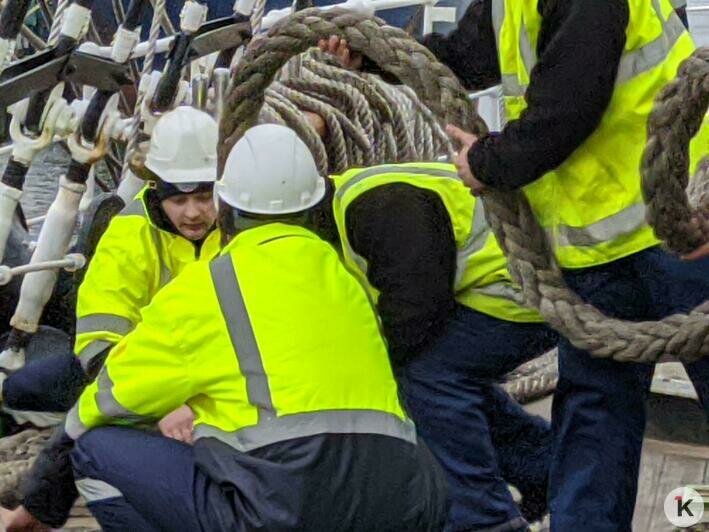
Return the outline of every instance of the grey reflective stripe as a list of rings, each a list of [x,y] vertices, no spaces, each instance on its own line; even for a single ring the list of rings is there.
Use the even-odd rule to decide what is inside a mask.
[[[102,340],[96,340],[91,342],[77,354],[82,368],[86,371],[90,363],[94,358],[105,350],[112,347],[114,344],[110,342]]]
[[[492,0],[491,5],[493,26],[496,38],[497,45],[498,49],[499,54],[501,49],[501,32],[504,21],[505,15],[505,0]]]
[[[67,415],[65,422],[65,431],[69,437],[75,440],[88,431],[87,427],[81,422],[78,411],[78,402],[70,410]]]
[[[519,47],[523,62],[525,66],[528,77],[530,74],[537,62],[537,57],[536,50],[532,46],[526,26],[522,25],[520,31]]]
[[[520,97],[525,95],[527,87],[527,85],[523,85],[519,83],[517,75],[511,74],[506,74],[501,76],[501,82],[503,90],[503,95],[507,97]]]
[[[342,242],[342,246],[347,246],[351,258],[355,263],[361,272],[366,276],[368,272],[368,265],[366,261],[362,256],[358,254],[349,246],[349,242]]]
[[[85,333],[110,331],[124,336],[134,328],[132,321],[124,317],[113,314],[89,314],[78,319],[76,325],[76,334],[81,334]]]
[[[240,288],[237,274],[230,255],[226,254],[210,262],[210,270],[218,300],[239,365],[240,369],[246,380],[247,395],[251,404],[258,409],[258,424],[275,418],[275,412],[261,355]]]
[[[615,214],[583,227],[575,227],[563,225],[555,227],[556,234],[554,239],[558,245],[563,246],[589,247],[613,240],[624,235],[631,234],[640,229],[646,224],[645,218],[646,206],[642,203],[630,206]]]
[[[108,374],[106,365],[101,370],[97,379],[97,385],[98,389],[95,395],[95,398],[98,408],[102,414],[108,417],[115,418],[132,422],[137,422],[147,419],[146,416],[142,416],[127,409],[118,402],[113,395],[113,383]]]
[[[103,481],[90,478],[83,478],[75,481],[75,484],[79,493],[88,503],[110,499],[123,497],[123,494],[115,487]]]
[[[491,231],[485,216],[484,205],[479,199],[475,204],[473,218],[469,236],[463,246],[458,250],[456,258],[456,274],[454,284],[457,288],[465,272],[467,261],[472,256],[483,248]]]
[[[132,201],[128,204],[119,212],[117,216],[137,215],[147,217],[145,207],[141,199],[137,198]]]
[[[364,170],[353,177],[336,190],[334,199],[340,201],[347,191],[365,179],[382,174],[395,173],[402,173],[435,177],[442,177],[460,180],[456,172],[444,170],[436,168],[422,168],[394,165],[389,165],[385,166],[380,166]]]
[[[508,300],[520,305],[524,305],[524,299],[521,291],[510,284],[506,282],[498,282],[482,287],[476,288],[472,291],[486,295],[500,298]]]
[[[389,436],[416,444],[416,432],[414,424],[409,420],[403,420],[392,414],[373,410],[331,410],[289,415],[273,419],[263,426],[246,427],[236,431],[228,432],[206,424],[197,425],[194,430],[194,439],[210,437],[220,440],[238,451],[246,452],[281,441],[327,433],[334,434],[375,434]]]
[[[519,51],[529,76],[537,60],[536,55],[536,51],[532,48],[528,33],[523,26],[520,29],[519,44]],[[527,88],[527,84],[521,84],[517,74],[502,73],[501,78],[501,83],[504,96],[515,96],[519,97],[524,96]],[[498,52],[501,56],[501,32],[505,16],[505,9],[504,0],[492,0],[492,17]]]
[[[394,165],[387,165],[367,169],[360,172],[353,177],[336,190],[334,198],[337,201],[341,201],[344,195],[354,186],[360,183],[365,179],[384,174],[393,173],[405,173],[409,174],[433,177],[441,177],[454,179],[460,181],[460,177],[455,172],[434,168],[422,168]],[[347,251],[352,259],[360,270],[366,276],[368,268],[366,260],[352,249],[348,242],[343,239],[342,245],[347,247]]]
[[[159,231],[155,226],[151,225],[151,234],[157,253],[160,270],[159,288],[163,288],[171,279],[171,273],[166,265],[164,247]]]
[[[686,30],[677,14],[673,11],[666,21],[663,17],[659,0],[651,0],[657,15],[663,22],[663,31],[656,39],[637,50],[623,55],[619,65],[616,83],[626,82],[634,77],[659,65],[667,56],[679,38]]]
[[[621,57],[615,84],[623,83],[661,64],[677,41],[686,29],[678,16],[674,11],[666,20],[662,14],[660,0],[652,0],[653,7],[663,26],[663,31],[659,37],[637,50],[626,53]],[[526,27],[521,24],[519,39],[519,49],[522,60],[529,76],[537,61],[536,52],[532,47]],[[501,80],[504,95],[510,97],[523,96],[528,86],[520,83],[517,74],[503,73]],[[492,0],[492,7],[493,24],[497,40],[498,50],[502,50],[500,39],[502,27],[504,20],[504,0]],[[687,3],[682,0],[670,0],[674,7],[681,7]]]

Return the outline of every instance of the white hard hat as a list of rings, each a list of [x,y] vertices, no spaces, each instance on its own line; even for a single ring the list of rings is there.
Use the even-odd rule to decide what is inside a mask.
[[[144,166],[164,181],[175,185],[216,181],[217,161],[218,127],[214,119],[208,114],[193,107],[181,106],[164,114],[159,118],[152,132],[150,143]]]
[[[309,149],[294,131],[284,126],[272,124],[257,125],[248,130],[232,149],[225,164],[222,178],[215,183],[215,192],[225,202],[241,211],[254,214],[286,214],[304,211],[320,202],[325,193],[325,180],[319,174],[313,157]]]

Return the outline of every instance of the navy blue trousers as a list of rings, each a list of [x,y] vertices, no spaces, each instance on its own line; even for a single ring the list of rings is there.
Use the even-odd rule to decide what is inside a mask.
[[[71,408],[83,390],[86,383],[86,376],[77,357],[70,351],[30,361],[23,367],[7,377],[3,384],[2,393],[2,404],[9,408],[22,411],[65,412]]]
[[[77,441],[72,456],[77,486],[88,502],[88,507],[106,532],[140,531],[145,532],[168,530],[172,531],[199,532],[204,529],[216,529],[207,522],[200,522],[200,516],[204,518],[215,513],[209,508],[212,501],[226,501],[219,488],[197,468],[193,446],[157,434],[129,428],[104,427],[89,431]]]
[[[420,435],[444,469],[449,483],[451,502],[447,530],[525,530],[526,524],[507,487],[507,481],[517,485],[523,493],[534,490],[546,492],[550,445],[549,425],[541,418],[529,415],[495,384],[504,375],[523,363],[542,354],[555,346],[559,340],[557,334],[543,324],[527,324],[504,321],[459,305],[440,337],[398,371],[399,382],[403,399]]]
[[[550,503],[553,530],[561,532],[619,532],[630,531],[636,496],[640,456],[645,423],[645,401],[654,366],[649,364],[623,363],[594,358],[563,340],[560,344],[560,380],[554,399],[552,423],[554,449],[550,472]],[[565,273],[567,282],[583,299],[592,303],[609,316],[635,321],[659,319],[674,313],[685,312],[709,298],[709,259],[686,263],[658,248],[651,248],[605,265]],[[709,358],[685,366],[709,418]]]

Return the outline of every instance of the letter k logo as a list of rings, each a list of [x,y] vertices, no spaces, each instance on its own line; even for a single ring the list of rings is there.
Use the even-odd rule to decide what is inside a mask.
[[[689,516],[694,517],[694,515],[688,506],[692,503],[693,499],[689,498],[686,502],[682,503],[683,497],[681,496],[675,496],[675,500],[677,501],[677,517],[681,517],[685,514],[682,512],[686,512]]]

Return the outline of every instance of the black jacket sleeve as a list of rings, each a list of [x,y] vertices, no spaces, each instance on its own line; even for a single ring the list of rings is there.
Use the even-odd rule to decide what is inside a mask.
[[[425,46],[436,56],[438,60],[450,68],[468,90],[481,90],[500,83],[500,69],[497,55],[495,34],[492,22],[491,0],[473,0],[460,21],[457,28],[446,36],[434,33],[424,37],[421,42]]]
[[[60,528],[68,518],[72,507],[78,496],[74,481],[70,454],[75,443],[64,431],[63,427],[57,427],[48,442],[35,461],[32,468],[23,483],[22,491],[24,495],[22,503],[29,513],[41,522],[54,528]]]
[[[456,251],[453,233],[449,217],[440,199],[435,193],[405,184],[397,183],[379,187],[365,193],[350,204],[347,211],[347,235],[353,250],[367,261],[369,282],[380,292],[378,308],[393,363],[397,365],[416,353],[441,330],[441,326],[455,305],[453,288]]]
[[[484,183],[499,189],[516,189],[532,182],[559,165],[579,147],[597,127],[608,105],[613,92],[618,66],[625,42],[625,31],[629,16],[627,2],[623,0],[573,0],[557,1],[547,0],[542,6],[543,21],[537,47],[538,62],[530,75],[530,83],[526,95],[528,106],[519,119],[509,122],[500,134],[483,137],[469,152],[469,162],[475,177]]]

